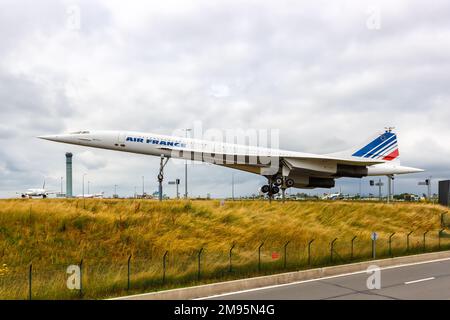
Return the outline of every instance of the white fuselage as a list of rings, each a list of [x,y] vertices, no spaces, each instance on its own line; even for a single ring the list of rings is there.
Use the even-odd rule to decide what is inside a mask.
[[[46,197],[48,196],[48,192],[44,189],[28,189],[26,192],[20,193],[21,197],[24,198],[41,197]]]
[[[76,196],[76,198],[102,198],[104,197],[104,193],[98,193],[96,194],[83,194],[85,195],[81,194]]]
[[[190,159],[207,162],[212,162],[219,165],[223,165],[250,172],[261,174],[256,165],[256,169],[250,168],[245,162],[254,161],[254,158],[263,156],[275,156],[281,158],[305,158],[317,160],[315,165],[323,159],[321,155],[268,148],[211,141],[155,134],[151,133],[116,131],[82,131],[76,133],[46,136],[41,136],[40,138],[53,141],[96,148],[141,154],[185,159],[189,157]],[[372,176],[391,175],[420,172],[424,170],[400,166],[397,162],[387,162],[367,166],[367,175]],[[216,163],[217,155],[227,155],[221,158],[227,162],[223,163]],[[233,163],[237,157],[241,157],[244,162],[243,164]],[[331,166],[330,173],[332,177],[333,168]]]

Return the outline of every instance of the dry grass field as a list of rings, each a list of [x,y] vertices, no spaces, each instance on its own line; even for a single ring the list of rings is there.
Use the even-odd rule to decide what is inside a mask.
[[[33,264],[32,296],[36,299],[78,299],[80,293],[66,289],[66,268],[83,260],[83,297],[95,299],[189,285],[272,273],[351,261],[351,240],[355,235],[353,261],[369,259],[371,254],[370,232],[378,231],[377,254],[380,258],[388,256],[388,238],[392,232],[392,253],[398,255],[423,251],[423,235],[427,230],[425,251],[437,250],[442,213],[447,220],[448,209],[436,205],[399,203],[390,205],[377,203],[318,201],[303,202],[225,201],[223,205],[218,201],[178,201],[128,200],[66,199],[26,200],[0,200],[0,299],[26,299],[28,295],[28,265]],[[310,266],[307,254],[308,242],[313,239]],[[406,236],[411,230],[410,251],[406,251]],[[330,242],[336,238],[332,262],[330,256]],[[442,236],[441,247],[448,248],[450,240]],[[167,252],[166,269],[163,282],[163,256]],[[261,264],[258,268],[258,247],[264,242],[261,248]],[[130,289],[128,290],[128,259],[130,255]],[[198,251],[203,248],[200,258],[200,280],[198,270]],[[233,244],[231,267],[230,272],[230,249]]]

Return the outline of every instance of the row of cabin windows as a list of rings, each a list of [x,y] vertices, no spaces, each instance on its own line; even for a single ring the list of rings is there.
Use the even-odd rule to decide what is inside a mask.
[[[258,148],[259,147],[251,146],[238,147],[232,146],[228,146],[220,145],[218,146],[214,146],[214,149],[220,148],[221,147],[223,151],[228,150],[226,151],[231,150],[256,151]],[[147,139],[154,140],[159,140],[158,138],[152,137],[138,137],[145,140],[146,141]],[[205,148],[209,147],[208,146],[208,144],[204,143],[202,143],[202,147]],[[182,143],[182,141],[178,141],[180,140],[176,141],[169,141],[171,142],[178,143]],[[187,144],[190,146],[194,145],[194,146],[198,145],[194,142],[194,143]],[[124,147],[126,145],[121,144],[120,146]],[[118,144],[114,144],[117,146],[118,146]]]

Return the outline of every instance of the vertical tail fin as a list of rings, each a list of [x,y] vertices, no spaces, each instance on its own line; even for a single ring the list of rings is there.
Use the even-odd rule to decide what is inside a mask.
[[[354,157],[359,157],[371,159],[382,160],[388,161],[399,160],[399,150],[398,146],[397,135],[393,133],[391,127],[385,131],[385,132],[378,136],[369,143],[353,152],[352,155]]]

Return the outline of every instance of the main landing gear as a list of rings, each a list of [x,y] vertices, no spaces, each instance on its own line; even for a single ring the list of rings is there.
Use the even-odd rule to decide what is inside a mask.
[[[274,195],[278,194],[281,189],[282,193],[282,199],[284,202],[285,198],[285,190],[288,188],[293,187],[295,183],[293,179],[286,178],[286,177],[277,176],[275,177],[268,177],[268,184],[261,187],[261,192],[265,193],[263,194],[268,194],[269,200],[271,201]]]

